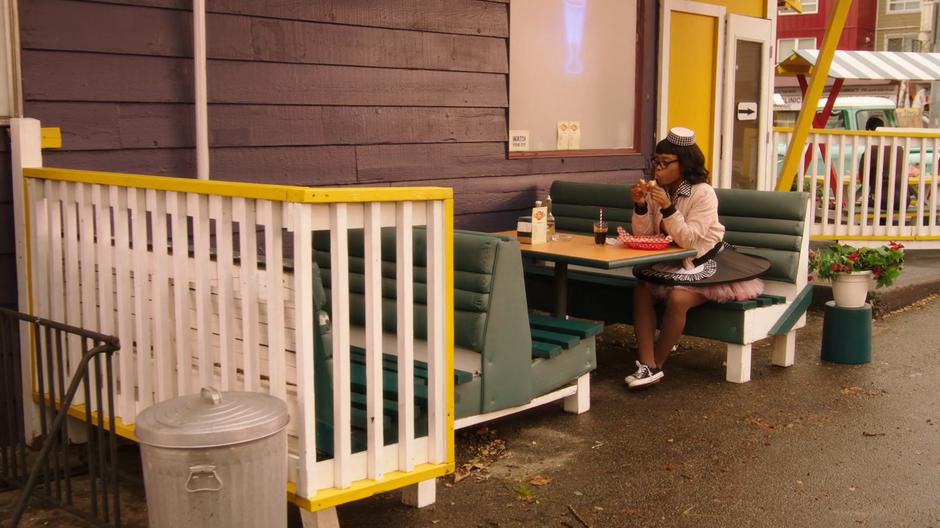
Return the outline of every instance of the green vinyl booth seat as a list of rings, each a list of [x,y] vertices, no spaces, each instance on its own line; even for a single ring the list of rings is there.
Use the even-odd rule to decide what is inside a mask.
[[[811,302],[812,288],[807,282],[808,245],[811,222],[808,193],[759,191],[738,189],[717,189],[720,222],[726,227],[725,240],[742,252],[768,258],[772,267],[761,277],[765,284],[765,293],[754,300],[742,302],[716,303],[710,302],[689,311],[684,334],[725,342],[728,353],[726,378],[736,383],[750,380],[751,344],[766,337],[774,337],[773,365],[792,366],[795,353],[795,330],[805,324],[805,312]],[[556,226],[559,231],[590,234],[600,207],[614,232],[619,225],[630,232],[633,206],[629,185],[556,181],[550,186]],[[571,266],[568,271],[568,314],[584,318],[632,324],[632,290],[636,283],[630,269],[603,271]],[[552,267],[537,263],[526,263],[526,277],[530,306],[547,310],[551,305]],[[658,306],[661,319],[663,306]]]
[[[602,324],[567,320],[529,313],[519,243],[511,238],[479,232],[454,230],[454,263],[455,427],[460,428],[520,410],[552,399],[545,396],[557,392],[572,393],[564,397],[566,410],[579,413],[588,410],[589,374],[596,366],[595,336],[603,330]],[[361,446],[355,439],[365,431],[365,401],[364,344],[356,341],[365,324],[365,295],[363,231],[349,230],[349,264],[352,385],[353,400],[361,412],[353,412],[354,445]],[[331,311],[332,281],[329,233],[315,233],[315,305],[320,312],[316,365],[327,365],[326,373],[331,369],[331,337],[329,320],[337,317]],[[414,330],[416,357],[427,336],[426,239],[423,227],[413,230]],[[397,332],[397,297],[395,231],[388,227],[382,230],[382,325],[387,338]],[[393,443],[397,437],[397,359],[393,351],[384,357],[385,431],[386,443]],[[416,434],[425,435],[427,428],[427,367],[424,362],[415,360]],[[325,412],[327,421],[332,403],[330,379],[318,380],[317,410]],[[395,346],[386,338],[384,350],[388,351]]]

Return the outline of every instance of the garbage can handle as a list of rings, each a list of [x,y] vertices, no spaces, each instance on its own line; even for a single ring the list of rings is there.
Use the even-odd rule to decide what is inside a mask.
[[[216,470],[216,465],[194,465],[189,468],[190,473],[186,483],[186,491],[192,493],[206,491],[220,491],[223,487],[223,483]],[[201,483],[200,481],[204,478],[210,482]]]
[[[222,396],[221,392],[217,389],[213,387],[205,387],[201,389],[201,395],[203,399],[215,405],[222,403]]]

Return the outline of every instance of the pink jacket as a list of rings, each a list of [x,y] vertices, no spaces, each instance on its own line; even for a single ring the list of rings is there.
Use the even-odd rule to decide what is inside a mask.
[[[690,185],[683,183],[678,190],[675,202],[676,211],[667,218],[663,218],[658,203],[647,199],[647,213],[642,215],[634,212],[632,218],[633,235],[652,235],[659,234],[663,231],[672,237],[676,244],[684,248],[695,249],[698,257],[706,253],[724,238],[725,227],[719,222],[717,195],[709,183]],[[684,259],[683,264],[684,268],[692,268],[692,257]]]

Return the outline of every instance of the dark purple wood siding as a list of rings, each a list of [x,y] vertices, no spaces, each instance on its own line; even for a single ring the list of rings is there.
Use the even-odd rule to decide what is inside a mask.
[[[0,132],[3,138],[0,142],[0,307],[17,309],[17,280],[15,258],[15,239],[12,188],[8,127],[1,127]]]
[[[366,0],[277,2],[268,0],[208,0],[208,81],[212,179],[309,185],[441,185],[455,188],[457,227],[503,230],[556,179],[632,182],[639,176],[646,155],[507,160],[508,66],[508,2],[475,0]],[[32,0],[20,3],[25,114],[62,129],[63,149],[45,152],[45,165],[189,177],[195,176],[192,74],[192,21],[190,0]],[[648,154],[653,128],[655,64],[655,9],[641,14],[641,37],[646,44],[641,62],[640,148]]]

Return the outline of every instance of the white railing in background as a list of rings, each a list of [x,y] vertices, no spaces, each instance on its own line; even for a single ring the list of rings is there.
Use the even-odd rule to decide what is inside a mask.
[[[22,168],[26,188],[31,314],[118,336],[117,407],[119,432],[130,437],[135,416],[153,403],[197,391],[203,386],[270,393],[289,402],[290,491],[301,505],[315,510],[364,496],[363,486],[374,485],[381,491],[409,485],[445,474],[453,469],[452,312],[452,190],[438,188],[324,189],[218,182],[33,167]],[[332,306],[333,458],[317,461],[315,382],[314,345],[313,231],[330,231],[332,263]],[[366,451],[352,454],[348,317],[349,296],[347,230],[363,228],[366,241],[366,334],[371,338],[366,362],[368,445]],[[396,229],[399,273],[398,317],[408,331],[398,333],[399,409],[403,409],[397,445],[383,446],[382,356],[380,232],[382,227]],[[414,392],[411,280],[412,226],[427,226],[428,347],[428,436],[416,439],[413,426]],[[294,257],[285,269],[285,251]]]
[[[925,130],[921,132],[894,131],[857,132],[813,129],[803,152],[796,179],[801,189],[814,195],[814,222],[812,233],[813,239],[853,240],[853,244],[881,244],[887,239],[905,240],[909,247],[940,247],[940,227],[938,223],[938,169],[935,157],[940,150],[940,131]],[[792,134],[790,129],[774,129],[773,141],[777,154],[776,178]]]

